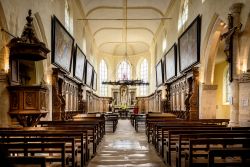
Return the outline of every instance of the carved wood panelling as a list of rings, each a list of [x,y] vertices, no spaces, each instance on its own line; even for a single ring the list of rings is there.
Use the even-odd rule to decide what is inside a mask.
[[[144,97],[137,97],[137,101],[139,110],[139,113],[157,112],[163,112],[164,108],[164,102],[162,100],[162,92],[160,91],[158,91],[148,96]]]
[[[165,108],[164,110],[175,114],[180,118],[186,119],[197,119],[198,117],[198,104],[197,106],[199,99],[198,93],[199,87],[199,77],[198,68],[192,68],[192,69],[181,76],[174,80],[170,83],[168,83],[166,87],[167,95],[167,99],[169,99],[169,103],[166,103]],[[192,114],[191,118],[190,117],[190,112],[192,112]]]
[[[11,92],[10,95],[10,103],[11,101],[10,108],[12,110],[17,110],[19,107],[19,92]]]
[[[24,109],[34,109],[38,108],[37,101],[38,103],[38,99],[37,95],[40,95],[36,92],[26,91],[24,93]]]
[[[70,118],[66,115],[72,115],[72,112],[77,112],[84,113],[84,105],[82,97],[83,87],[81,83],[70,77],[68,75],[56,68],[53,69],[52,84],[52,98],[53,110],[52,119],[55,120],[63,120],[68,118]],[[70,112],[70,114],[67,114],[67,112]]]
[[[100,97],[95,94],[92,94],[94,93],[90,91],[86,91],[86,106],[87,104],[86,110],[88,113],[99,112],[108,112],[109,110],[109,104],[112,100],[112,98],[110,97]]]

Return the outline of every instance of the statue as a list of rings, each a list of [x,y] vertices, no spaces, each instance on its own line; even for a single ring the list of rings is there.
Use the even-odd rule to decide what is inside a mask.
[[[233,36],[235,32],[240,30],[242,26],[242,24],[237,25],[239,26],[234,26],[233,28],[233,18],[231,14],[229,14],[228,17],[228,31],[222,34],[220,37],[221,40],[225,39],[225,46],[224,51],[227,57],[227,61],[229,62],[233,61],[230,59],[232,59],[232,55],[230,54],[230,50],[232,46],[231,47],[232,36]]]
[[[120,90],[121,96],[121,104],[123,105],[127,105],[127,88],[123,86],[123,88],[122,86]]]

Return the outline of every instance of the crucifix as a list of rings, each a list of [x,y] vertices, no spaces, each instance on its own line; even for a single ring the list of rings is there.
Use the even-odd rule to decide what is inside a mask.
[[[238,26],[233,26],[233,16],[230,14],[228,14],[228,31],[222,34],[220,37],[221,40],[225,39],[225,44],[224,53],[226,54],[228,63],[229,63],[229,79],[231,83],[233,80],[233,37],[234,33],[240,30],[242,26],[242,24],[236,25]]]

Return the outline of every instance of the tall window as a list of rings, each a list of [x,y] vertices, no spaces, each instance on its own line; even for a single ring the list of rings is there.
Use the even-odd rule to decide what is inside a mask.
[[[145,82],[148,82],[148,63],[146,59],[144,59],[141,64],[140,67],[140,75],[141,79]],[[147,85],[144,85],[140,86],[140,95],[143,96],[147,95],[148,93],[148,87]]]
[[[99,78],[100,84],[100,95],[103,96],[107,96],[108,92],[108,88],[107,85],[102,84],[103,81],[107,81],[108,77],[107,72],[107,66],[104,60],[101,60],[100,65],[99,72],[100,80]]]
[[[65,0],[65,27],[72,35],[73,29],[73,20],[71,14],[71,12],[68,0]]]
[[[229,83],[230,85],[229,78],[229,69],[228,66],[224,73],[224,77],[223,80],[224,78],[223,85],[223,100],[225,104],[229,104],[230,100],[230,92]]]
[[[188,4],[189,0],[183,0],[180,9],[178,23],[178,30],[180,30],[186,22],[188,18]]]
[[[118,68],[118,80],[122,80],[131,79],[131,67],[129,63],[126,61],[122,61],[124,62],[121,62]]]

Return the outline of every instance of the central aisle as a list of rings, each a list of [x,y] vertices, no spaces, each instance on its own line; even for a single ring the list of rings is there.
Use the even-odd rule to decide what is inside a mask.
[[[138,133],[136,133],[129,120],[119,120],[117,128],[115,133],[106,133],[105,137],[104,137],[102,142],[99,147],[96,155],[89,163],[88,167],[112,167],[110,166],[117,167],[139,167],[137,166],[146,167],[165,167],[165,166],[161,159],[157,154],[152,145],[148,144],[145,132],[142,131]]]

